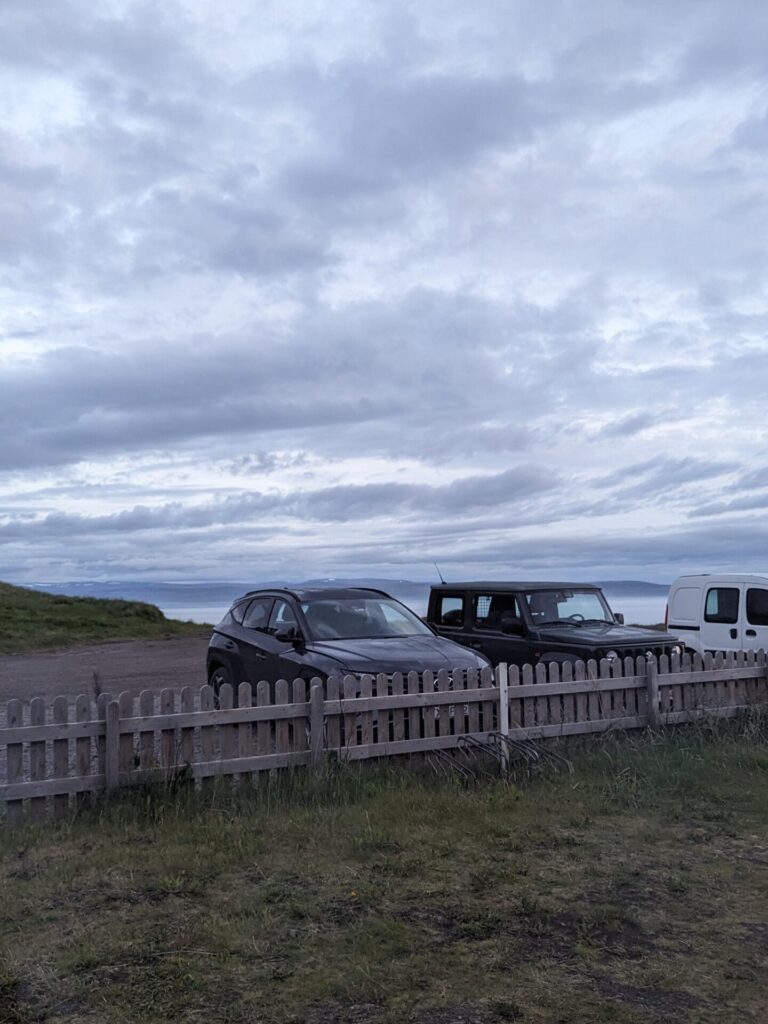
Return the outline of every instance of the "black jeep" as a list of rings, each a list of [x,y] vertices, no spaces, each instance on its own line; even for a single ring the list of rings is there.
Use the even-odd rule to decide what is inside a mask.
[[[503,662],[517,665],[607,658],[669,654],[682,648],[677,638],[671,634],[624,625],[622,616],[614,615],[599,587],[591,584],[538,582],[466,582],[435,585],[431,589],[426,622],[439,634],[483,653],[495,664]]]

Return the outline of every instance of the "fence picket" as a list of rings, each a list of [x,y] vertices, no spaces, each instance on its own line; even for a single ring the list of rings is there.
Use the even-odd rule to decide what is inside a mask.
[[[422,721],[421,710],[418,706],[414,706],[409,709],[407,721],[408,727],[408,737],[410,740],[421,738],[422,734]],[[420,682],[418,672],[412,671],[408,673],[406,682],[408,694],[413,695],[420,693]]]
[[[69,737],[53,740],[53,774],[56,779],[66,779],[69,774]],[[66,725],[69,720],[69,699],[65,696],[57,696],[53,703],[53,722],[60,725]],[[70,796],[66,793],[54,795],[53,802],[53,808],[54,818],[61,820],[67,816]]]
[[[425,738],[433,738],[436,734],[436,719],[434,707],[424,707],[423,712],[423,726]],[[422,674],[423,688],[423,693],[432,693],[436,688],[436,681],[431,671],[427,670]]]
[[[309,722],[309,718],[307,714],[304,717],[292,719],[293,745],[292,749],[299,751],[306,751],[309,747],[308,736]],[[292,702],[295,704],[306,703],[308,699],[307,684],[305,680],[301,679],[297,679],[293,681],[292,694]]]
[[[235,731],[237,726],[228,722],[219,725],[218,730],[219,745],[221,760],[231,760],[235,755],[235,744],[236,740]],[[219,707],[222,711],[231,710],[234,705],[234,692],[232,684],[226,683],[219,686]],[[283,686],[287,689],[287,685],[283,681]],[[287,732],[287,723],[284,724]],[[280,686],[280,682],[276,686]]]
[[[266,721],[259,721],[256,727],[256,753],[260,755],[264,755],[272,753],[273,747],[273,723]],[[265,681],[262,681],[257,684],[256,693],[256,699],[258,707],[265,707],[271,705],[272,701],[269,683]],[[334,683],[338,688],[338,682]]]
[[[75,774],[82,779],[92,774],[92,736],[77,737],[75,745]],[[92,713],[91,698],[85,694],[81,694],[76,698],[75,707],[75,719],[77,723],[87,722],[91,720]],[[76,807],[81,808],[90,800],[90,794],[86,792],[76,793]]]
[[[563,698],[563,723],[570,723],[578,721],[578,714],[577,697],[573,694],[566,694]],[[560,678],[562,682],[569,683],[573,681],[573,663],[569,661],[564,661],[559,665]]]
[[[43,781],[46,777],[46,741],[30,742],[30,776],[32,781]],[[46,718],[46,707],[44,698],[36,697],[30,701],[30,725],[44,725]],[[38,822],[45,819],[47,801],[46,797],[37,797],[30,800],[30,817],[33,822]]]
[[[119,739],[118,769],[120,773],[130,772],[134,767],[134,736],[130,733],[121,733]],[[120,719],[126,719],[134,716],[133,707],[134,703],[132,695],[126,691],[122,691],[118,698]]]
[[[558,694],[553,694],[547,699],[549,720],[550,724],[562,724],[563,720],[562,702],[563,698]],[[547,666],[542,666],[548,669],[548,673],[544,673],[550,683],[558,683],[560,680],[560,669],[558,662],[552,662]]]
[[[381,743],[389,742],[390,738],[390,711],[387,709],[380,709],[375,716],[375,732],[376,742]],[[375,677],[374,684],[374,688],[376,696],[389,696],[389,680],[386,674],[380,673]]]
[[[526,697],[522,702],[523,706],[523,719],[525,728],[532,728],[537,724],[536,711],[536,702],[534,698],[530,697]],[[533,667],[529,664],[522,665],[522,685],[529,686],[534,683]]]
[[[7,744],[6,753],[7,777],[9,785],[23,780],[23,744],[19,743]],[[16,728],[23,725],[23,706],[21,700],[13,699],[7,703],[6,714],[8,728]],[[23,819],[23,800],[12,800],[7,802],[7,821],[10,826],[19,825]]]
[[[392,731],[393,739],[396,743],[405,739],[405,717],[406,713],[404,709],[395,709],[392,714]],[[392,679],[392,691],[393,695],[403,695],[405,683],[402,672],[394,672]]]
[[[161,730],[161,766],[165,769],[167,780],[171,777],[177,762],[176,741],[176,732],[175,728]],[[175,707],[174,691],[169,688],[163,688],[160,695],[160,708],[161,714],[166,715],[173,714]]]
[[[140,731],[139,736],[139,767],[143,770],[148,770],[154,767],[156,763],[155,744],[155,733],[152,729]],[[143,690],[139,695],[139,712],[142,718],[147,718],[155,715],[155,695],[153,691]]]
[[[358,735],[359,726],[358,717],[355,713],[344,714],[344,744],[345,748],[357,746],[360,742]],[[343,683],[343,693],[345,699],[353,699],[357,696],[358,690],[357,680],[352,676],[344,676]]]
[[[589,700],[589,695],[585,690],[581,690],[576,697],[576,720],[579,722],[586,722],[590,719]],[[571,670],[574,681],[581,682],[586,680],[586,665],[581,659],[571,664]]]
[[[254,751],[253,722],[242,722],[234,727],[237,731],[236,748],[238,757],[251,757]],[[238,707],[251,707],[253,702],[252,687],[249,682],[241,682],[238,687]],[[245,775],[240,780],[244,781]]]
[[[440,705],[437,713],[436,730],[436,734],[442,736],[446,736],[451,734],[451,713],[449,705]],[[437,673],[435,680],[435,689],[439,692],[445,692],[452,689],[452,680],[449,672],[445,669],[440,669]]]
[[[200,742],[201,758],[204,763],[212,763],[215,758],[215,727],[208,725],[200,727]],[[201,712],[212,711],[215,705],[215,697],[212,687],[206,684],[199,689],[199,703]],[[211,776],[201,779],[201,788],[204,792],[211,789],[216,783],[216,776]],[[268,686],[269,684],[259,684]]]
[[[522,727],[523,701],[515,696],[515,689],[521,685],[521,673],[518,665],[509,665],[508,670],[509,704],[509,721],[511,730]],[[469,732],[477,732],[477,727],[472,724],[477,718],[477,702],[469,703]],[[467,674],[467,684],[473,688],[477,687],[477,671],[469,670]]]
[[[608,716],[604,712],[603,692],[599,691],[591,690],[588,697],[589,719],[593,721],[602,720]],[[595,680],[599,678],[598,665],[594,659],[589,659],[586,663],[586,678],[590,680]]]

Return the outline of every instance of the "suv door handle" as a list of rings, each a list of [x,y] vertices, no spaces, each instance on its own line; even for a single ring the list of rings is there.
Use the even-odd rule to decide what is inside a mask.
[[[750,629],[745,630],[745,635],[748,636],[752,637],[756,637],[756,630]]]
[[[479,642],[475,641],[469,641],[467,645],[468,646],[474,649],[480,650],[482,646],[483,645]]]
[[[237,646],[235,642],[231,640],[227,640],[224,644],[225,649],[230,650],[234,650]]]
[[[731,639],[736,639],[738,636],[738,632],[736,628],[731,628],[729,631]]]

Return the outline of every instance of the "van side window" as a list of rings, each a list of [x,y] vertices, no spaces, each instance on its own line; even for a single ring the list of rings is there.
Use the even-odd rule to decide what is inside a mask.
[[[437,621],[439,625],[452,627],[462,626],[464,621],[464,600],[463,596],[457,595],[449,595],[445,594],[440,596],[437,613]]]
[[[710,588],[707,593],[704,618],[706,622],[732,624],[738,622],[739,589],[735,588]]]
[[[768,590],[755,588],[747,590],[747,618],[749,623],[753,625],[768,626]]]

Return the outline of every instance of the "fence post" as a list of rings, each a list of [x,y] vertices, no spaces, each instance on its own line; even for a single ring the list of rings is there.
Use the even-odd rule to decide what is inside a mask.
[[[658,675],[658,666],[655,656],[646,661],[647,708],[648,722],[648,727],[654,730],[658,729],[660,725],[659,694]]]
[[[508,666],[505,662],[497,665],[496,676],[499,689],[499,709],[498,722],[499,732],[502,737],[506,738],[509,733],[509,711],[508,688]],[[508,750],[507,745],[502,739],[501,748],[501,764],[505,775],[508,767]]]
[[[118,788],[119,782],[119,703],[116,699],[107,704],[105,722],[105,780],[107,792]]]
[[[314,771],[318,771],[322,765],[324,746],[324,695],[322,682],[315,677],[310,683],[310,756],[311,766]]]

